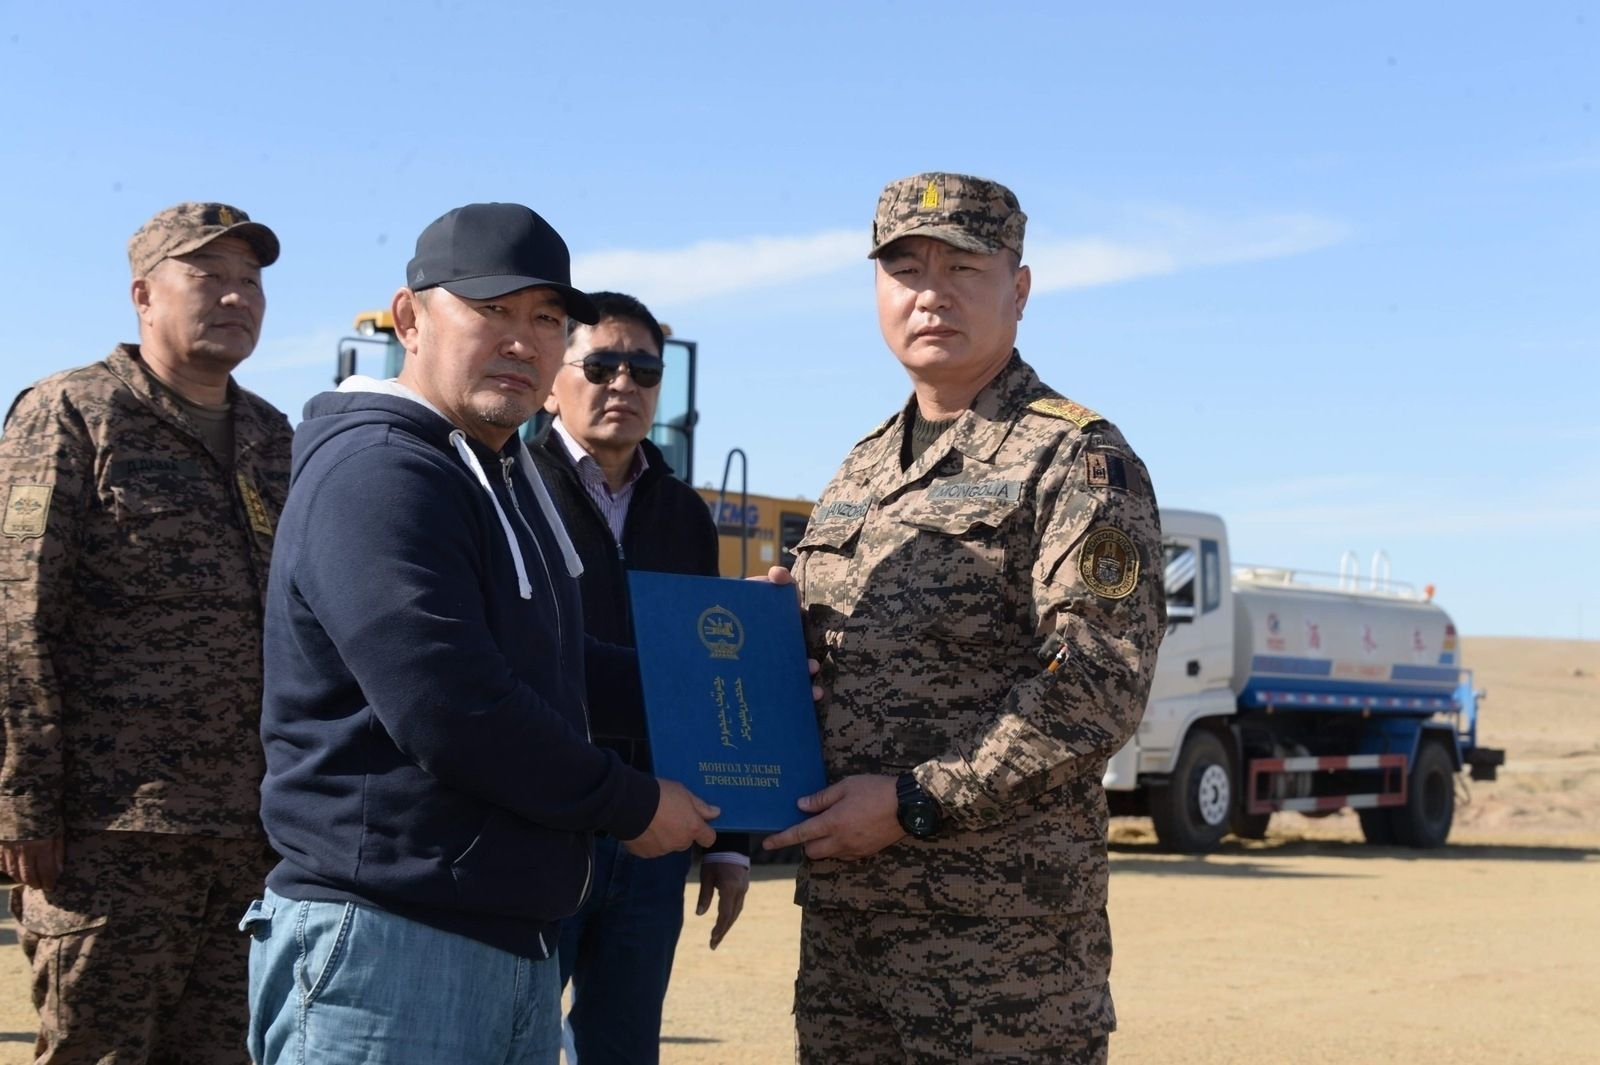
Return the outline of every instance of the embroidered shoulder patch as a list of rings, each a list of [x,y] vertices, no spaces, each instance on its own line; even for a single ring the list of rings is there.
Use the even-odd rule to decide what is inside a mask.
[[[1062,398],[1041,398],[1028,404],[1028,410],[1071,421],[1081,429],[1093,423],[1105,420],[1100,414],[1078,403]]]
[[[1139,569],[1137,550],[1129,537],[1119,529],[1107,524],[1091,530],[1083,544],[1079,560],[1079,571],[1090,590],[1102,598],[1115,600],[1127,597],[1136,587]]]
[[[3,520],[0,524],[0,533],[8,537],[21,539],[42,537],[46,529],[53,490],[53,486],[25,484],[14,484],[9,487]]]

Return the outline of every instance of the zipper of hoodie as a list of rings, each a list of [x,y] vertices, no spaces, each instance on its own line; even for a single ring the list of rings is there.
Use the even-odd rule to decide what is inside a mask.
[[[540,560],[542,570],[546,578],[547,587],[557,618],[558,655],[564,659],[564,624],[559,596],[555,588],[548,563],[538,537],[527,521],[518,503],[511,472],[514,459],[510,457],[502,457],[501,461],[503,480],[514,511],[520,523],[532,542]],[[587,712],[585,707],[585,722],[587,734]]]
[[[527,521],[518,503],[511,471],[516,459],[504,455],[501,460],[503,480],[518,520],[536,548],[557,615],[558,656],[564,660],[561,611],[559,599],[548,564],[538,538]],[[587,848],[585,878],[577,899],[578,908],[587,899],[593,879],[594,863],[592,845]],[[593,743],[585,696],[580,701],[585,730],[585,739]],[[551,955],[540,933],[540,943],[548,959]]]

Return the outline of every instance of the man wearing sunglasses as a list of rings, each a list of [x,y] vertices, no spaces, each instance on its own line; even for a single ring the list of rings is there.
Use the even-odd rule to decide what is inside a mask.
[[[531,451],[584,565],[580,579],[586,632],[607,644],[632,644],[625,571],[632,569],[718,576],[718,537],[704,501],[676,476],[649,437],[663,373],[664,333],[649,309],[632,296],[602,291],[591,295],[599,321],[574,327],[545,408],[557,417]],[[596,842],[595,880],[588,902],[563,924],[559,952],[562,982],[574,982],[573,1037],[582,1065],[657,1062],[661,1011],[682,922],[684,886],[691,860],[687,851],[644,860],[603,835]],[[746,837],[721,836],[702,860],[697,914],[707,912],[714,892],[719,903],[709,945],[715,950],[740,913],[750,880]],[[593,742],[616,751],[630,766],[648,772],[652,768],[643,718],[636,707],[592,705]]]

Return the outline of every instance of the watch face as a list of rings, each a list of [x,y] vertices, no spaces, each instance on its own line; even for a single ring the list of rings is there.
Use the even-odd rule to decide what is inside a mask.
[[[908,807],[905,820],[908,832],[914,836],[923,837],[931,834],[937,828],[937,821],[931,810],[922,804],[916,804]]]

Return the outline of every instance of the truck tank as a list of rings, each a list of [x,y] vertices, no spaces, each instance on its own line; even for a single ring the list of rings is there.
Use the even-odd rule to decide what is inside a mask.
[[[1447,614],[1430,600],[1410,594],[1321,588],[1299,583],[1285,570],[1236,570],[1233,583],[1236,604],[1233,685],[1241,707],[1361,709],[1412,713],[1453,709],[1460,677],[1456,629]]]

